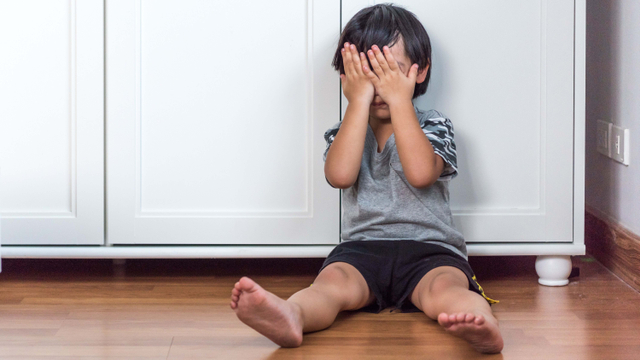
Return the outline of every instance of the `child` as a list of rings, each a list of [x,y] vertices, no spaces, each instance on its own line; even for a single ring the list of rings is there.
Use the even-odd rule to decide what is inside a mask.
[[[455,147],[451,120],[435,110],[424,112],[414,107],[411,100],[426,92],[430,74],[431,46],[425,29],[411,12],[393,5],[381,4],[363,9],[350,20],[343,32],[332,65],[339,71],[344,93],[349,102],[343,119],[324,134],[327,146],[324,156],[326,181],[333,187],[343,189],[343,215],[342,242],[329,254],[312,286],[295,293],[286,301],[265,290],[249,278],[242,277],[232,290],[231,305],[240,320],[283,347],[301,346],[304,333],[325,329],[331,325],[340,311],[360,309],[376,313],[391,305],[404,311],[422,311],[449,332],[466,340],[481,353],[499,353],[504,346],[496,318],[492,314],[490,303],[497,302],[486,297],[467,261],[466,247],[462,234],[454,228],[449,206],[448,181],[457,175]]]

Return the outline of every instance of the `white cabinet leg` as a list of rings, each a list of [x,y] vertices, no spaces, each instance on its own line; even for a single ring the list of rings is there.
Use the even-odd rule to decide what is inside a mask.
[[[539,284],[547,286],[566,286],[569,282],[568,278],[569,278],[572,268],[571,256],[565,255],[539,255],[536,260],[535,267],[537,273],[539,277]]]

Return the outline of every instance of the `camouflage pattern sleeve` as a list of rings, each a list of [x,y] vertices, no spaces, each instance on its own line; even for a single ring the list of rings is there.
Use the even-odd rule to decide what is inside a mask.
[[[457,162],[456,147],[454,139],[454,129],[451,121],[443,114],[434,110],[432,110],[420,117],[420,124],[423,131],[430,141],[435,153],[443,158],[444,162],[444,169],[438,180],[443,181],[451,180],[458,175],[457,166]]]
[[[326,147],[323,156],[323,162],[327,162],[326,161],[327,154],[332,143],[341,125],[341,122],[339,122],[335,124],[324,133],[324,138],[326,142]],[[326,182],[333,188],[337,188],[331,184],[325,176],[325,177]]]
[[[326,162],[326,160],[327,154],[332,143],[341,125],[341,122],[339,122],[335,124],[324,133],[324,138],[326,142],[326,148],[323,155],[323,161]]]

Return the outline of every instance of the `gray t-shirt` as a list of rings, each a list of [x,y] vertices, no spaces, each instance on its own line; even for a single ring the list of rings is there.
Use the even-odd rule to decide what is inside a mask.
[[[453,126],[450,120],[443,114],[435,110],[423,111],[414,106],[421,128],[430,141],[435,153],[443,158],[445,167],[442,174],[434,184],[425,188],[416,188],[410,185],[405,177],[396,147],[394,133],[390,136],[381,153],[377,152],[378,144],[372,128],[368,125],[360,171],[356,182],[353,186],[342,190],[343,217],[342,226],[342,240],[416,240],[443,246],[468,259],[466,246],[462,233],[455,228],[449,205],[448,181],[457,176],[457,162]],[[342,122],[338,122],[325,132],[326,149],[323,156],[324,161]]]

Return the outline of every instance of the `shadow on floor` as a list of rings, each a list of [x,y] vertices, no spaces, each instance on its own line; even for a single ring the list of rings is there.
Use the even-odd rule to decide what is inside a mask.
[[[3,271],[0,275],[0,279],[6,279],[18,277],[38,278],[42,277],[53,278],[76,277],[86,275],[93,277],[113,277],[115,269],[126,270],[126,276],[234,276],[241,274],[249,276],[254,275],[300,275],[315,276],[320,268],[324,259],[312,258],[295,259],[289,258],[274,258],[270,259],[128,259],[125,264],[119,264],[111,259],[3,259]],[[536,277],[535,270],[535,256],[470,256],[469,263],[479,279],[489,280],[507,277]]]

